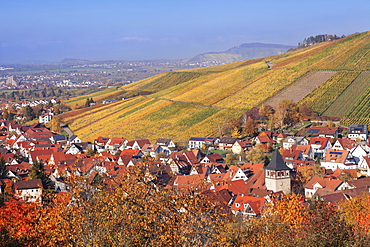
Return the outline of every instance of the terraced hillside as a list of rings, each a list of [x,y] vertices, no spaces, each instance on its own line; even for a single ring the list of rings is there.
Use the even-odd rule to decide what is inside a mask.
[[[351,109],[346,112],[344,116],[349,117],[356,112],[356,104],[367,100],[365,94],[353,94],[352,98],[346,96],[361,86],[361,91],[365,93],[369,89],[368,80],[368,73],[370,57],[369,53],[370,37],[369,33],[359,33],[337,41],[321,43],[310,47],[279,55],[218,66],[164,73],[117,89],[116,88],[95,94],[73,99],[65,103],[73,106],[84,105],[87,97],[93,97],[95,101],[110,98],[116,98],[117,102],[80,111],[78,117],[70,113],[64,117],[64,121],[84,140],[92,140],[99,136],[122,136],[129,139],[144,138],[170,137],[177,141],[187,140],[191,136],[218,135],[218,125],[231,118],[238,118],[246,111],[265,102],[275,105],[279,99],[288,98],[311,104],[316,112],[329,115],[338,116],[338,111],[345,112],[337,107],[347,98],[346,108]],[[120,100],[125,97],[142,94],[125,100]],[[266,64],[273,64],[272,68]]]

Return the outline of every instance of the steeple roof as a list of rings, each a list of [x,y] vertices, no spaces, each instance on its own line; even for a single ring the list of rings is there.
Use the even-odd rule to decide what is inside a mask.
[[[264,169],[277,171],[286,170],[290,170],[290,169],[285,163],[281,155],[278,150],[275,150],[273,154],[272,158],[270,162],[267,166],[264,167]]]

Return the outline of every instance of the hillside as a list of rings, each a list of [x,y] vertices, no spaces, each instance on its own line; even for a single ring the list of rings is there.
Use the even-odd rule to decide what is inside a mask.
[[[234,47],[222,52],[212,52],[200,54],[186,61],[192,63],[204,62],[208,61],[229,62],[233,62],[271,56],[284,53],[294,46],[275,44],[253,43],[245,43]]]
[[[228,119],[233,118],[238,118],[246,111],[265,102],[277,102],[284,98],[290,98],[300,103],[309,103],[317,113],[339,117],[347,117],[370,118],[370,110],[367,106],[370,99],[369,95],[370,85],[369,75],[370,61],[370,36],[368,32],[357,34],[335,41],[321,43],[288,53],[257,59],[238,62],[217,66],[188,70],[167,72],[120,88],[113,88],[94,94],[72,99],[66,103],[72,106],[84,105],[87,97],[93,97],[95,101],[114,97],[117,101],[108,105],[98,105],[62,115],[63,119],[80,138],[90,141],[99,136],[121,136],[131,139],[148,138],[152,140],[158,137],[165,137],[172,138],[176,141],[185,141],[192,136],[220,135],[218,127]],[[120,99],[134,95],[139,95],[124,100]]]

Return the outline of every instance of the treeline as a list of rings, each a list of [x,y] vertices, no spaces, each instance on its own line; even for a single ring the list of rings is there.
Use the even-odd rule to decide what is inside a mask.
[[[51,87],[46,87],[48,88],[38,89],[20,90],[16,90],[9,92],[1,92],[0,94],[0,98],[12,101],[28,100],[33,99],[42,99],[56,97],[68,96],[72,96],[69,90],[63,90],[60,88],[54,89]]]
[[[304,47],[318,43],[327,41],[331,41],[340,39],[345,37],[345,35],[340,36],[340,37],[335,34],[334,35],[326,34],[320,34],[322,35],[311,36],[307,38],[304,39],[303,42],[299,42],[298,45],[298,47]]]
[[[258,132],[258,128],[262,128],[273,131],[273,130],[290,128],[296,124],[312,118],[316,118],[318,115],[312,111],[312,108],[306,104],[299,105],[292,100],[288,99],[282,99],[279,103],[276,109],[269,105],[263,104],[259,107],[255,107],[245,113],[238,119],[231,119],[219,127],[220,136],[228,136],[239,137],[243,135],[246,136],[255,136]]]

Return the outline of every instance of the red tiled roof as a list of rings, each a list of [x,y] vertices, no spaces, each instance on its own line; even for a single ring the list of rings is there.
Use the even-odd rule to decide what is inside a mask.
[[[304,188],[311,189],[313,189],[314,184],[319,183],[323,188],[335,190],[343,181],[341,180],[329,178],[325,178],[314,176],[304,187]]]

